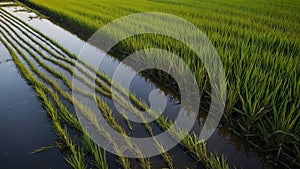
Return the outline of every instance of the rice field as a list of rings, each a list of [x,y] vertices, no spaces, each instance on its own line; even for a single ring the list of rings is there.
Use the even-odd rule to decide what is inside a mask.
[[[67,0],[63,1],[55,0],[29,0],[21,2],[36,10],[67,29],[86,39],[102,26],[117,18],[139,12],[162,12],[172,14],[183,18],[199,27],[213,43],[224,65],[228,87],[225,110],[221,124],[244,139],[270,159],[274,163],[279,163],[288,168],[296,168],[300,166],[300,35],[300,1],[296,0],[285,1],[281,0],[270,1],[222,0],[208,1],[186,0],[137,0],[125,1],[117,0],[113,1],[103,0],[93,1]],[[94,118],[84,104],[72,98],[70,92],[72,85],[67,76],[74,74],[74,67],[77,56],[26,23],[15,17],[4,10],[0,9],[0,39],[10,53],[15,64],[25,79],[30,83],[40,99],[51,120],[54,129],[66,150],[64,157],[71,168],[108,168],[107,154],[96,144],[90,139],[71,110],[63,103],[77,104],[83,115],[93,123]],[[125,40],[114,48],[112,54],[123,57],[135,51],[146,48],[153,47],[165,49],[178,54],[191,68],[197,80],[204,104],[209,102],[208,98],[210,91],[209,80],[204,67],[191,50],[184,45],[170,38],[157,35],[140,35]],[[94,69],[83,61],[79,60],[81,66],[76,68],[81,74],[76,75],[85,85],[96,90],[99,95],[95,99],[92,93],[82,92],[81,94],[87,98],[95,100],[107,121],[112,126],[121,134],[126,135],[126,130],[115,118],[112,110],[103,98],[111,98],[110,86],[113,85],[109,77]],[[196,135],[190,133],[180,144],[195,160],[208,168],[229,168],[225,157],[215,153],[208,153],[204,142],[197,139]],[[123,97],[126,92],[118,86],[113,86],[118,89],[118,104],[138,115],[137,108],[127,104]],[[121,168],[133,168],[130,159],[120,156],[115,158]],[[177,168],[173,165],[172,156],[167,152],[159,155],[168,168]],[[122,148],[114,144],[113,138],[99,126],[94,123],[98,130],[113,144],[116,151],[122,151]],[[151,159],[137,159],[140,168],[151,168],[152,163]],[[168,128],[169,121],[163,117],[156,120],[156,124],[163,129]],[[146,105],[131,93],[131,100],[140,107],[147,109]],[[140,153],[139,148],[126,139],[126,143],[134,153]],[[97,74],[96,85],[91,83],[90,71]],[[149,134],[153,135],[152,127],[147,123],[143,124]],[[180,137],[180,131],[171,131],[170,135],[174,137]],[[165,74],[160,74],[158,80],[166,80]],[[72,133],[75,131],[80,139],[74,140]],[[132,128],[129,121],[125,120],[128,128]],[[163,145],[154,140],[162,150]],[[60,68],[55,70],[52,65],[56,65]],[[61,68],[67,75],[60,73]],[[149,115],[154,115],[150,110]],[[43,151],[42,148],[35,151]]]
[[[189,0],[185,1],[175,0],[152,0],[112,1],[102,0],[96,1],[88,0],[84,2],[77,0],[70,0],[62,1],[30,0],[25,2],[50,17],[79,35],[83,38],[87,38],[99,28],[114,19],[130,14],[140,12],[162,12],[172,14],[183,18],[198,26],[209,38],[216,48],[224,64],[228,86],[228,93],[223,123],[258,148],[261,149],[275,161],[281,161],[290,166],[299,166],[300,154],[299,142],[300,136],[300,55],[300,38],[299,34],[300,26],[300,2],[296,0],[286,1],[279,0],[273,1],[247,1],[243,0],[227,1],[222,0],[210,1],[203,1]],[[168,49],[179,54],[194,72],[204,94],[209,92],[208,80],[202,65],[196,59],[191,52],[182,45],[164,37],[159,37],[152,35],[145,35],[127,39],[112,52],[119,54],[128,53],[151,46]]]

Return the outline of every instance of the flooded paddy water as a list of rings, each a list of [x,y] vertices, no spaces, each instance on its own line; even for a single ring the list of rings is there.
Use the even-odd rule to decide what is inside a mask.
[[[0,90],[0,129],[2,135],[0,141],[0,164],[6,168],[66,168],[66,163],[58,148],[31,155],[30,152],[39,147],[52,145],[57,141],[57,137],[53,129],[40,100],[36,99],[35,92],[26,81],[22,78],[4,45],[0,44],[0,73],[1,77]],[[19,21],[10,16],[4,12],[11,14],[57,42],[72,53],[78,55],[85,42],[73,34],[48,20],[37,15],[20,6],[13,6],[9,7],[1,7],[5,12],[0,11],[0,29],[3,33],[0,37],[7,40],[3,35],[7,36],[15,46],[19,48],[40,71],[62,86],[64,91],[71,92],[67,85],[56,77],[37,61],[32,55],[38,56],[43,63],[61,73],[71,82],[72,75],[60,66],[41,56],[53,57],[45,49],[38,45],[35,41],[43,45],[47,49],[55,51],[58,55],[63,53],[54,45],[46,41],[39,38],[39,35]],[[220,126],[207,142],[207,147],[210,152],[225,156],[231,168],[234,166],[245,168],[278,168],[272,164],[260,153],[247,143],[233,133]],[[153,90],[157,89],[167,97],[167,105],[165,110],[170,117],[175,116],[178,111],[180,102],[178,96],[162,84],[150,78],[139,75],[134,78],[130,87],[131,92],[135,93],[138,97],[148,101],[148,96]],[[169,155],[173,157],[173,164],[175,168],[205,168],[202,164],[189,155],[185,149],[179,145],[168,151]],[[130,130],[120,114],[116,113],[116,110],[110,98],[104,96],[100,96],[112,109],[117,122],[123,127],[129,135],[139,137],[149,136],[148,132],[138,124],[132,123],[134,130]],[[114,57],[106,54],[102,51],[94,47],[93,52],[100,54],[104,59],[98,70],[111,77],[112,74],[121,61]],[[163,168],[167,166],[160,156],[155,156],[150,159],[153,168]],[[109,167],[114,168],[119,167],[116,161],[116,156],[107,152]],[[203,119],[201,115],[199,122],[194,124],[193,131],[201,131]],[[152,126],[154,133],[158,133],[162,132],[160,128],[154,122]],[[139,168],[137,159],[131,159],[132,168]],[[72,110],[72,105],[65,100],[64,103]],[[24,65],[29,66],[27,62],[19,56]],[[21,40],[22,37],[28,44]],[[43,81],[45,85],[50,86],[50,85]],[[34,46],[38,51],[33,50]],[[59,59],[54,58],[54,60],[59,61]],[[23,34],[27,31],[27,35]]]
[[[22,78],[17,69],[4,45],[0,43],[0,123],[0,131],[1,135],[0,144],[0,168],[53,168],[62,169],[67,167],[59,149],[52,149],[40,154],[29,154],[34,150],[40,147],[53,145],[57,139],[56,135],[53,131],[44,109],[42,108],[41,103],[36,97],[35,91],[31,89],[30,85]]]

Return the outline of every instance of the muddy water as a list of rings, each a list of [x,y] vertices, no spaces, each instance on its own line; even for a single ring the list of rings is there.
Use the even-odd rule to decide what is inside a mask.
[[[223,128],[219,128],[207,142],[209,151],[217,152],[226,156],[230,166],[236,165],[234,166],[245,168],[276,168],[265,159],[261,154],[257,152],[241,139],[232,133]],[[59,42],[63,46],[77,55],[85,43],[85,42],[73,34],[54,24],[49,20],[37,17],[34,13],[30,13],[25,11],[20,11],[21,7],[2,7],[7,11],[33,26],[44,34]],[[179,108],[178,96],[170,91],[165,89],[162,84],[160,84],[142,76],[136,76],[131,84],[131,91],[135,93],[139,97],[147,100],[149,94],[153,89],[158,89],[166,95],[167,99],[167,103],[166,112],[172,112],[171,116],[175,116]],[[188,166],[193,167],[202,168],[199,163],[196,165],[192,158],[185,153],[185,150],[182,150],[180,146],[176,146],[168,153],[174,157],[174,165],[177,168],[184,168],[188,163]],[[100,66],[100,70],[110,76],[111,76],[115,68],[120,64],[119,60],[111,56],[105,54],[100,50],[95,47],[93,51],[105,59]],[[146,130],[140,129],[138,125],[133,123],[135,129],[139,129],[129,134],[139,137],[148,136]],[[45,121],[38,119],[42,122],[39,124],[45,126],[49,123],[45,117],[43,109],[39,106],[41,114]],[[193,129],[195,131],[200,131],[202,126],[201,125],[203,120],[201,117]],[[150,161],[155,161],[152,167],[159,168],[166,166],[156,162],[157,157],[153,157]],[[39,104],[31,104],[32,102],[24,104],[30,106],[22,109],[27,111],[32,109],[36,105],[40,105],[36,99],[35,101]],[[24,83],[18,87],[22,89],[27,86],[31,93],[32,100],[35,98],[34,94],[21,78],[20,79]],[[161,132],[159,128],[154,123],[154,131],[157,133]],[[2,105],[2,97],[6,97],[2,93],[7,93],[7,89],[0,93],[1,103]],[[43,132],[43,136],[48,137],[53,135],[53,133]],[[54,162],[59,166],[63,166],[60,161]],[[106,100],[108,104],[112,105],[111,100],[107,99]],[[23,141],[20,143],[15,143],[18,145],[27,144]],[[16,96],[22,96],[27,95],[22,93],[22,92]],[[8,86],[11,90],[13,89],[17,93],[14,87]],[[27,118],[32,118],[30,114]],[[21,110],[15,112],[21,113]],[[126,124],[121,123],[123,127]],[[16,120],[12,116],[12,120]],[[52,168],[60,168],[56,166]],[[52,130],[46,127],[50,131]]]

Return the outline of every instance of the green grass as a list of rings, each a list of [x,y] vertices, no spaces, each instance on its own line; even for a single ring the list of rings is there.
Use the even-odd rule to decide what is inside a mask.
[[[29,3],[34,5],[40,11],[50,15],[63,25],[71,25],[77,33],[86,38],[100,27],[116,18],[137,12],[153,11],[170,13],[186,19],[199,27],[210,38],[217,50],[224,65],[228,86],[228,94],[223,123],[234,128],[240,135],[246,138],[271,155],[285,162],[290,161],[289,165],[299,165],[300,139],[300,65],[300,41],[299,34],[300,26],[299,22],[300,18],[300,2],[296,0],[286,2],[282,0],[272,1],[249,1],[243,0],[227,1],[223,0],[209,1],[200,1],[192,0],[184,1],[174,0],[166,1],[162,0],[158,1],[142,0],[123,1],[119,0],[114,1],[102,0],[96,1],[88,0],[83,2],[78,0],[69,0],[63,1],[29,0]],[[139,36],[127,39],[114,52],[120,53],[125,52],[129,53],[146,47],[153,46],[172,50],[179,54],[194,71],[203,93],[209,92],[208,80],[202,65],[197,61],[195,56],[183,45],[159,36],[149,35],[145,36]],[[83,29],[83,34],[78,32]],[[266,145],[266,148],[259,145]]]

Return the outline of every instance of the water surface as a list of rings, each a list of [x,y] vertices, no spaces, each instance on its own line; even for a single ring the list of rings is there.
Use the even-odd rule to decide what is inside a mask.
[[[17,169],[22,168],[39,169],[43,168],[47,169],[66,169],[66,164],[61,153],[58,149],[51,149],[51,150],[36,154],[29,154],[35,149],[44,146],[53,145],[57,141],[57,137],[52,128],[51,123],[48,119],[45,111],[42,107],[42,102],[36,98],[35,91],[26,82],[21,76],[17,69],[4,45],[0,43],[0,132],[1,136],[0,141],[0,168],[7,169]]]

